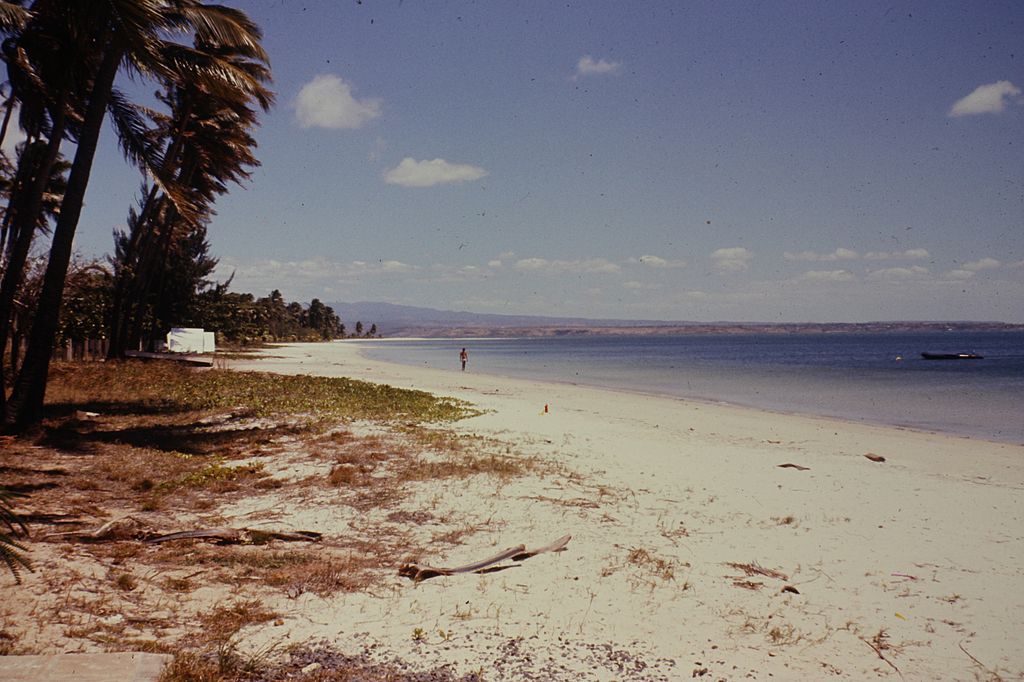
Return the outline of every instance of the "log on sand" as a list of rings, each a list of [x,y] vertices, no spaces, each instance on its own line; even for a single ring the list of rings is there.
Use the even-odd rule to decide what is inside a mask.
[[[527,549],[525,545],[511,547],[489,558],[453,568],[435,567],[423,564],[405,564],[400,567],[398,574],[418,582],[434,577],[455,575],[465,573],[482,573],[498,571],[513,567],[514,565],[498,566],[502,562],[508,560],[519,562],[543,553],[564,551],[572,535],[565,535],[549,544],[535,549]]]

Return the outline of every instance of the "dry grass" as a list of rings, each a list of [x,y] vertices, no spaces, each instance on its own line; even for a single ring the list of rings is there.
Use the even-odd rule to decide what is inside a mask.
[[[473,413],[466,404],[355,382],[324,382],[308,377],[289,380],[213,371],[198,372],[159,364],[112,363],[89,365],[56,365],[49,392],[49,417],[36,433],[8,442],[0,453],[0,472],[9,483],[28,494],[22,508],[31,518],[34,538],[61,531],[94,529],[108,519],[128,516],[159,532],[238,525],[220,515],[227,504],[256,501],[262,495],[305,500],[331,490],[333,500],[388,522],[356,524],[320,545],[218,546],[194,540],[152,545],[133,540],[72,544],[59,537],[33,547],[34,558],[45,559],[48,602],[24,628],[59,627],[62,645],[122,650],[128,641],[134,650],[175,652],[175,660],[162,679],[169,681],[242,679],[263,662],[240,658],[230,644],[240,628],[277,618],[268,605],[309,592],[322,596],[375,589],[392,576],[399,557],[420,551],[408,528],[445,520],[426,510],[403,509],[399,503],[423,484],[481,476],[502,483],[518,476],[544,474],[547,466],[496,441],[456,435],[447,429],[423,426],[423,421],[453,419]],[[273,478],[277,456],[323,464],[327,473],[301,480]],[[419,541],[457,545],[482,526],[465,523],[429,534],[419,533]],[[20,651],[18,629],[0,631],[0,652]],[[356,435],[356,419],[374,426],[374,436]],[[211,595],[234,594],[234,601],[211,605]],[[322,679],[348,679],[340,668]],[[355,679],[389,679],[369,675]]]
[[[208,567],[214,570],[217,579],[222,582],[242,586],[256,582],[278,588],[293,598],[307,591],[324,597],[339,592],[351,592],[362,591],[379,582],[383,566],[381,557],[358,551],[339,551],[329,548],[306,549],[296,548],[271,552],[262,547],[219,547],[199,546],[188,557],[189,563],[197,567]]]
[[[202,628],[196,633],[204,643],[222,644],[229,641],[239,630],[248,625],[266,622],[277,618],[279,614],[265,608],[262,603],[256,600],[242,600],[223,605],[219,605],[207,612],[199,614],[197,619]]]
[[[661,582],[675,582],[677,571],[686,568],[690,568],[690,564],[671,557],[660,556],[650,550],[640,547],[635,547],[629,549],[622,563],[611,563],[601,570],[602,577],[610,576],[625,568],[630,570],[630,581],[636,587],[644,586],[654,588]],[[682,590],[690,589],[690,583],[685,581],[680,586]]]
[[[762,576],[785,581],[789,579],[787,576],[778,570],[765,568],[761,566],[756,562],[744,563],[729,562],[725,565],[742,572],[748,576]]]

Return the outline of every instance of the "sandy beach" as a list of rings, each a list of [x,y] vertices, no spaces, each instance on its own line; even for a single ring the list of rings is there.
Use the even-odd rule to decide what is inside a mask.
[[[506,571],[435,578],[417,584],[396,575],[389,590],[323,599],[308,593],[289,603],[281,624],[249,627],[242,644],[256,651],[294,642],[324,641],[337,650],[405,661],[422,670],[448,666],[454,674],[484,673],[484,679],[861,679],[889,677],[926,680],[1019,679],[1024,673],[1019,634],[1024,626],[1024,446],[551,383],[515,380],[469,371],[441,371],[376,362],[360,355],[361,342],[277,346],[255,361],[235,362],[236,369],[352,377],[469,400],[486,413],[453,425],[457,432],[501,440],[511,452],[553,463],[555,472],[502,484],[479,476],[468,484],[418,492],[417,501],[431,509],[433,522],[466,532],[459,546],[442,545],[422,563],[457,567],[521,543],[534,548],[570,533],[567,551],[539,555]],[[294,507],[283,520],[329,534],[342,532],[326,509]]]

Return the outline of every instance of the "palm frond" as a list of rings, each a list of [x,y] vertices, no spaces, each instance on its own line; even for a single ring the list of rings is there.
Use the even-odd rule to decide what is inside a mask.
[[[0,31],[7,32],[11,32],[19,30],[27,23],[31,16],[31,12],[17,3],[4,0],[0,2]]]
[[[250,68],[242,68],[231,59],[222,58],[210,52],[165,40],[160,49],[163,60],[182,82],[187,82],[220,99],[237,101],[252,98],[266,111],[274,102],[274,93],[262,84],[269,79],[269,71]]]
[[[145,120],[145,110],[128,100],[120,91],[115,89],[111,94],[108,106],[108,113],[115,129],[122,152],[127,160],[134,165],[143,168],[162,165],[163,161],[161,148],[154,144]]]
[[[20,569],[24,568],[32,572],[31,561],[22,553],[29,550],[14,538],[29,534],[27,527],[21,518],[12,509],[12,499],[25,496],[5,488],[0,488],[0,522],[7,530],[0,529],[0,558],[11,572],[17,583],[21,583]]]
[[[197,4],[183,5],[169,13],[195,33],[197,42],[234,48],[245,53],[252,58],[269,63],[269,57],[261,45],[262,33],[258,26],[242,11],[221,5]]]

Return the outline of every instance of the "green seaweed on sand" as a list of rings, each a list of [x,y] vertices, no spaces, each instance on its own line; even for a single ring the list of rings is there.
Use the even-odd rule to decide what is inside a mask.
[[[214,410],[221,409],[240,410],[258,416],[294,414],[341,418],[417,422],[451,422],[482,414],[467,402],[452,398],[435,396],[430,393],[344,378],[231,371],[218,369],[199,370],[168,364],[126,362],[116,363],[65,365],[54,368],[62,380],[53,384],[60,387],[49,396],[50,405],[72,405],[100,412],[128,407],[148,407],[152,409]]]

